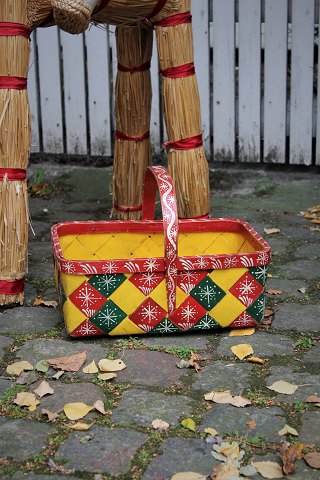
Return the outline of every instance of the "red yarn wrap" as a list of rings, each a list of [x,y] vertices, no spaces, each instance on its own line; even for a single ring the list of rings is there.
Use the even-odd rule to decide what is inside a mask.
[[[0,36],[24,36],[29,39],[30,37],[30,28],[26,25],[20,23],[12,22],[0,22]]]
[[[168,68],[160,71],[163,77],[172,78],[181,78],[194,75],[195,73],[195,69],[194,62],[178,66]]]
[[[22,77],[6,76],[0,76],[0,89],[12,89],[23,90],[27,88],[27,79]]]
[[[158,0],[158,2],[153,11],[145,18],[150,19],[156,16],[165,6],[167,2],[167,0]]]
[[[132,73],[145,71],[150,69],[151,64],[149,59],[149,61],[148,61],[141,65],[136,67],[137,66],[131,67],[127,67],[119,63],[118,64],[118,70],[122,72]]]
[[[174,26],[182,24],[186,24],[191,23],[192,19],[192,16],[190,12],[183,12],[185,13],[180,13],[166,17],[166,18],[155,23],[156,26],[165,27]]]
[[[125,140],[134,141],[136,142],[145,140],[150,138],[150,132],[149,130],[144,133],[143,135],[139,136],[131,136],[124,134],[126,133],[121,132],[118,130],[116,130],[115,135],[117,140]]]
[[[0,181],[2,181],[6,175],[7,179],[11,181],[14,180],[25,180],[26,178],[26,171],[25,169],[11,168],[0,168]]]
[[[142,205],[132,206],[134,207],[125,206],[121,206],[117,204],[114,204],[114,208],[121,212],[130,212],[141,211],[142,209]]]
[[[12,281],[4,280],[0,280],[0,294],[5,295],[17,295],[24,292],[24,278],[21,279]]]
[[[189,150],[201,147],[203,145],[202,136],[201,134],[196,136],[190,137],[176,141],[169,141],[165,143],[164,142],[164,147],[168,149],[181,150]]]

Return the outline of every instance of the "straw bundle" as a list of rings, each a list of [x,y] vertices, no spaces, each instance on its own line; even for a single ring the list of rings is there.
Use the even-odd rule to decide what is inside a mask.
[[[18,169],[22,174],[28,165],[30,146],[30,123],[27,90],[23,89],[4,88],[5,82],[0,85],[0,305],[23,302],[23,280],[27,266],[28,218],[28,205],[26,180],[12,180],[9,175],[4,169]],[[7,79],[11,82],[13,77],[27,78],[29,62],[29,39],[24,36],[0,36],[0,76],[2,82]],[[7,0],[0,2],[0,30],[2,22],[14,22],[27,25],[27,0]],[[17,175],[17,170],[13,173]]]
[[[168,167],[174,181],[178,203],[178,212],[180,217],[184,218],[202,216],[208,214],[210,197],[208,167],[203,147],[178,150],[173,147],[168,149]],[[162,78],[162,89],[165,118],[169,142],[173,142],[201,135],[202,129],[199,94],[196,77],[194,74],[180,78]],[[162,70],[192,63],[194,60],[192,28],[191,23],[184,23],[173,26],[157,26],[156,30],[160,68]],[[183,0],[180,12],[190,12],[190,0]]]
[[[144,174],[146,168],[151,162],[151,147],[148,135],[150,122],[151,104],[151,80],[148,66],[152,53],[153,32],[150,28],[116,27],[116,38],[119,68],[117,76],[115,95],[115,111],[116,133],[113,186],[113,199],[114,205],[113,214],[122,219],[138,219],[141,215],[141,197]],[[138,67],[137,71],[131,70]],[[133,138],[124,139],[129,136]]]
[[[31,29],[33,29],[37,27],[47,20],[51,16],[52,12],[52,7],[51,0],[28,0],[28,23]]]

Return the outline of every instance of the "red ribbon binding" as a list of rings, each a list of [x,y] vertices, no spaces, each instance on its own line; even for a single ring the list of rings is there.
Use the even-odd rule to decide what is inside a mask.
[[[189,150],[201,147],[203,145],[202,136],[201,134],[196,136],[190,137],[176,141],[169,141],[165,143],[164,142],[164,147],[168,149],[181,150]]]
[[[145,18],[150,19],[156,16],[165,6],[167,2],[167,0],[158,0],[157,4],[153,10],[153,11]]]
[[[119,63],[118,64],[118,70],[122,72],[132,73],[145,71],[150,69],[150,64],[151,66],[150,60],[141,65],[136,67],[137,66],[131,67],[127,67]]]
[[[26,25],[14,22],[0,22],[0,36],[24,36],[29,39],[30,39],[30,28]]]
[[[189,219],[199,220],[204,219],[208,219],[209,217],[209,213],[206,214],[197,216],[190,217],[186,217]],[[179,219],[185,219],[187,218],[185,217],[179,217]]]
[[[26,178],[26,171],[25,169],[11,168],[0,168],[0,181],[2,181],[6,175],[7,179],[11,181],[14,180],[25,180]]]
[[[191,23],[192,19],[192,16],[190,12],[183,12],[185,13],[180,13],[173,15],[169,16],[166,18],[155,23],[156,26],[164,27],[175,26],[177,25]]]
[[[134,141],[136,142],[145,140],[150,138],[150,132],[149,130],[142,135],[140,136],[131,136],[124,134],[126,133],[121,132],[118,130],[116,130],[115,135],[117,140],[125,140]]]
[[[142,209],[142,205],[132,206],[134,207],[125,206],[121,206],[117,204],[114,204],[114,208],[121,212],[130,212],[141,211]]]
[[[0,294],[5,295],[17,295],[24,292],[24,278],[21,279],[12,281],[2,280],[0,280]]]
[[[0,76],[0,89],[10,89],[23,90],[27,88],[27,78],[10,76]]]
[[[194,62],[178,66],[172,67],[163,70],[159,70],[163,77],[172,78],[181,78],[194,75],[195,73],[195,69]]]

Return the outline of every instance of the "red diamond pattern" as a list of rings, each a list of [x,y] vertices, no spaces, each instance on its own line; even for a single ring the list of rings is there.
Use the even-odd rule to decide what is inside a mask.
[[[232,287],[229,291],[245,305],[248,307],[254,302],[263,291],[264,287],[252,277],[249,273],[245,273]]]
[[[88,320],[84,320],[72,333],[72,336],[89,336],[104,335],[104,332],[103,332]]]
[[[145,331],[148,332],[158,324],[162,320],[166,317],[166,311],[153,300],[149,298],[139,306],[134,313],[129,316],[130,320],[131,320],[138,326]]]
[[[174,311],[172,315],[170,315],[170,320],[183,331],[186,331],[193,327],[208,311],[198,303],[194,298],[190,296]]]
[[[146,296],[150,295],[150,294],[161,282],[164,278],[164,274],[158,273],[144,272],[146,273],[142,273],[134,274],[129,278],[130,282]]]
[[[181,290],[188,295],[193,288],[205,278],[208,272],[204,271],[187,271],[183,272],[181,272],[178,276],[177,283]]]
[[[69,297],[73,304],[89,318],[93,316],[108,300],[104,297],[94,288],[89,284],[89,283],[85,282],[79,286]]]
[[[245,310],[241,315],[236,318],[228,327],[231,328],[237,328],[253,327],[257,326],[257,323]]]

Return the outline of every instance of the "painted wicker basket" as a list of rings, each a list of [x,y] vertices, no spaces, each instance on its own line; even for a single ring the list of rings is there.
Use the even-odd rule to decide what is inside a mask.
[[[52,238],[55,264],[56,282],[60,304],[68,333],[73,336],[157,334],[196,331],[226,327],[239,327],[256,326],[264,317],[264,289],[270,257],[270,246],[247,223],[236,219],[187,219],[178,221],[174,189],[171,178],[163,167],[148,167],[145,179],[142,215],[142,221],[113,221],[60,223],[52,227]],[[153,220],[157,186],[160,193],[163,221]]]

